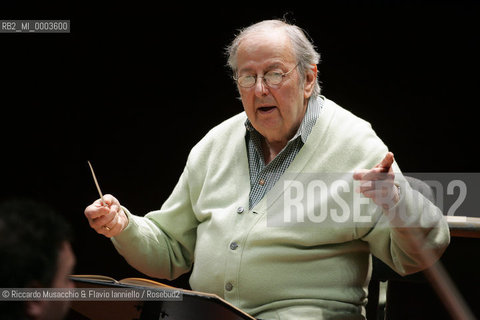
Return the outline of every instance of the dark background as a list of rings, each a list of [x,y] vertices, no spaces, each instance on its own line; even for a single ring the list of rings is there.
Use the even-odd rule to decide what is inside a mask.
[[[391,149],[404,172],[477,172],[478,103],[480,40],[480,6],[478,1],[319,1],[308,4],[284,6],[256,2],[220,2],[216,5],[179,3],[153,6],[134,2],[121,3],[91,2],[72,3],[45,1],[0,5],[0,19],[71,19],[71,34],[0,34],[0,173],[1,197],[28,196],[48,203],[68,218],[75,231],[74,247],[78,260],[76,273],[104,274],[119,278],[138,275],[115,251],[110,242],[90,229],[83,215],[84,208],[98,197],[86,161],[91,159],[103,191],[114,195],[133,212],[140,215],[160,207],[173,188],[184,166],[189,150],[212,126],[243,110],[225,62],[224,49],[238,29],[263,19],[284,17],[307,30],[323,57],[319,67],[323,94],[368,121]]]

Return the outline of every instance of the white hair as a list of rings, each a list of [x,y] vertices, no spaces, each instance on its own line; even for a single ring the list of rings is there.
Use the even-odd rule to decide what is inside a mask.
[[[298,68],[301,78],[305,79],[306,73],[312,71],[312,65],[317,65],[320,61],[320,54],[316,51],[312,42],[308,39],[304,30],[295,25],[289,24],[281,20],[265,20],[252,25],[246,28],[239,30],[239,34],[234,39],[226,49],[226,53],[228,57],[228,65],[235,75],[237,71],[237,51],[241,41],[250,35],[257,33],[267,32],[273,29],[283,29],[291,41],[294,53],[298,64]],[[319,96],[321,91],[317,74],[316,81],[312,96]]]

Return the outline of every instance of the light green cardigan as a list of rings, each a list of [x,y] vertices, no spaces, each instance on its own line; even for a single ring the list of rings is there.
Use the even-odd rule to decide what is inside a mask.
[[[165,279],[175,278],[193,268],[190,283],[193,290],[214,293],[252,315],[262,319],[363,319],[368,283],[371,272],[371,253],[403,275],[427,267],[418,252],[430,247],[435,257],[439,257],[449,242],[449,231],[439,209],[411,190],[395,163],[396,183],[401,185],[401,198],[396,207],[385,213],[368,199],[360,214],[371,222],[359,223],[353,220],[353,211],[345,222],[335,223],[330,216],[322,222],[291,223],[283,224],[285,203],[284,190],[295,177],[303,183],[305,177],[328,177],[330,173],[338,174],[353,188],[352,172],[356,169],[374,167],[385,155],[388,149],[376,135],[369,124],[324,97],[325,105],[307,141],[285,173],[285,179],[281,179],[252,210],[248,210],[250,184],[245,139],[245,113],[238,114],[214,128],[192,149],[183,173],[171,195],[160,210],[151,212],[144,217],[135,216],[126,210],[129,220],[127,228],[112,240],[117,249],[133,267],[150,276]],[[411,242],[412,229],[401,226],[421,227],[422,248],[415,247]],[[329,195],[316,200],[317,209],[327,202],[327,208],[338,208],[339,201]],[[408,222],[395,218],[396,228],[390,227],[388,217],[393,217],[398,208],[405,209]]]

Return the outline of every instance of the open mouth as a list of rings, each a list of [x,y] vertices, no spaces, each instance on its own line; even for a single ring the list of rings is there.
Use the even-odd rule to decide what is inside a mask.
[[[259,111],[263,113],[265,113],[273,111],[276,107],[274,106],[265,106],[258,108]]]

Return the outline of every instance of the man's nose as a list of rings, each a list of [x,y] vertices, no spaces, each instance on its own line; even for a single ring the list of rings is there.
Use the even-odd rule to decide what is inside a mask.
[[[261,97],[265,96],[269,94],[269,90],[265,82],[263,77],[261,77],[257,76],[255,86],[255,94],[257,97]]]

